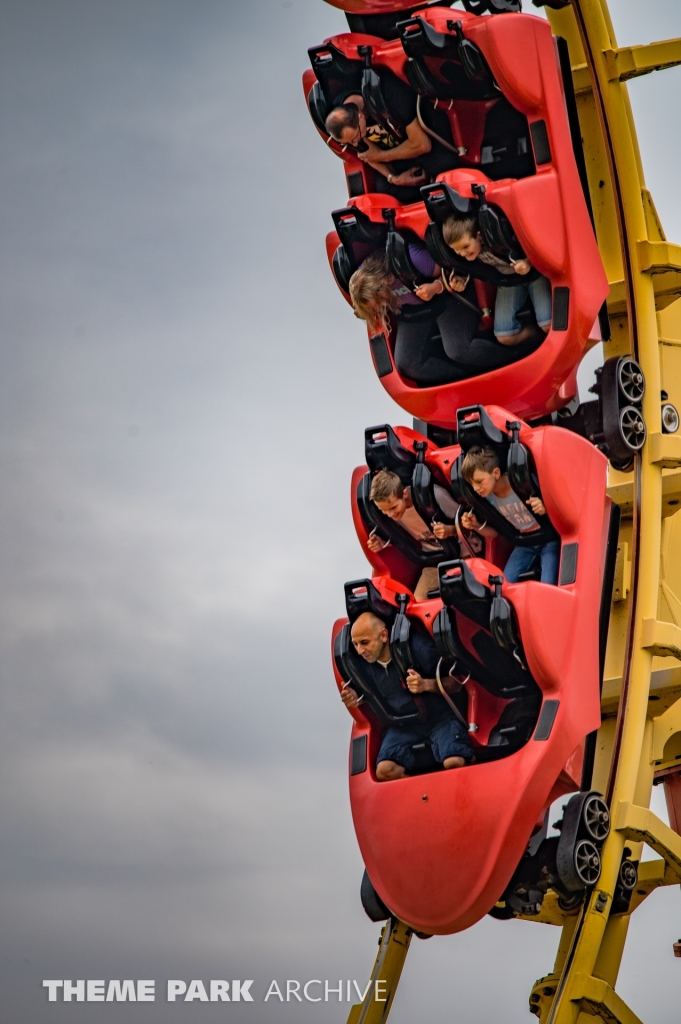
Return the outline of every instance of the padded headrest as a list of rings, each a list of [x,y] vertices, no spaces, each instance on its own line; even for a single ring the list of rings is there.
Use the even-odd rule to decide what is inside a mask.
[[[379,425],[365,429],[365,452],[366,462],[373,475],[381,469],[386,469],[396,473],[404,485],[408,486],[411,482],[414,466],[416,462],[416,455],[403,446],[390,424]]]
[[[439,564],[438,569],[440,592],[443,604],[456,606],[461,603],[461,598],[480,600],[491,602],[492,596],[489,589],[478,581],[464,560],[457,559]]]
[[[450,215],[460,217],[477,215],[478,203],[474,200],[461,196],[456,190],[446,183],[435,183],[421,187],[420,191],[428,213],[432,221],[442,224]]]
[[[457,411],[457,442],[465,453],[473,447],[502,446],[505,452],[508,447],[509,441],[507,434],[499,429],[493,422],[482,405],[477,405],[462,408]]]
[[[332,258],[332,270],[339,287],[347,294],[349,294],[349,284],[351,276],[356,268],[354,260],[345,247],[341,243],[335,251]]]
[[[391,223],[387,236],[386,243],[386,251],[390,267],[394,275],[406,281],[412,281],[416,284],[420,284],[430,280],[427,276],[421,273],[412,262],[409,250],[409,246],[412,241],[421,241],[414,233],[407,231],[401,233],[394,230]]]
[[[308,95],[308,108],[313,121],[315,125],[325,136],[328,134],[326,130],[325,122],[329,109],[321,84],[317,81],[312,86]]]
[[[341,85],[345,84],[349,89],[359,85],[361,78],[362,62],[358,60],[352,60],[348,58],[336,47],[331,44],[322,44],[308,49],[308,55],[313,69],[318,80],[325,84],[333,80]],[[343,83],[344,79],[350,79]]]
[[[348,582],[344,585],[346,609],[349,620],[352,624],[362,613],[369,611],[377,616],[389,626],[394,619],[399,609],[382,598],[379,592],[370,579],[361,579]]]
[[[366,113],[374,120],[386,127],[401,139],[405,138],[405,127],[397,118],[393,112],[389,110],[384,96],[382,82],[377,72],[370,67],[366,67],[362,73],[361,91],[365,106]],[[370,47],[359,47],[360,50],[366,49],[370,51]]]
[[[403,48],[409,57],[416,58],[435,49],[441,52],[443,57],[456,57],[458,53],[458,40],[457,36],[439,32],[423,18],[415,17],[399,23],[398,28]]]
[[[523,255],[521,246],[506,215],[498,208],[487,203],[485,195],[486,185],[473,185],[472,189],[480,201],[478,212],[478,223],[483,240],[492,249],[515,253],[515,258],[519,258]]]
[[[355,207],[347,207],[333,211],[331,215],[338,235],[342,244],[347,247],[357,243],[372,244],[377,246],[385,244],[387,232],[387,224],[383,222],[373,222],[367,214]]]
[[[507,468],[509,441],[508,435],[496,427],[483,406],[478,406],[463,407],[457,411],[457,440],[462,450],[462,454],[452,468],[452,484],[458,476],[464,455],[473,447],[491,448],[497,455],[502,473],[506,472]],[[458,481],[455,489],[455,493],[460,500],[459,486]]]
[[[511,485],[516,494],[524,501],[535,495],[539,495],[539,490],[534,463],[528,450],[519,440],[521,425],[520,421],[507,421],[506,426],[512,434],[508,452],[508,464],[507,469]]]

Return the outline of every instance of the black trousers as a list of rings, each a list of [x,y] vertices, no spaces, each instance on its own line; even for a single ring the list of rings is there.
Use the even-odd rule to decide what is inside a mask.
[[[472,309],[454,295],[446,293],[421,306],[405,306],[398,320],[394,356],[398,373],[422,386],[430,386],[462,380],[509,365],[528,355],[536,349],[541,341],[530,342],[515,346],[503,346],[495,340],[492,332],[478,332],[479,314],[474,286],[471,280],[462,296],[477,309]]]

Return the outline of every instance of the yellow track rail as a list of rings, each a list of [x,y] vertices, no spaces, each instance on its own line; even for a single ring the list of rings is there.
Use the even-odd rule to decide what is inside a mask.
[[[661,430],[661,390],[681,410],[681,264],[681,247],[667,242],[645,183],[626,81],[644,74],[681,64],[681,39],[619,49],[605,0],[572,0],[571,7],[547,12],[554,31],[568,42],[598,241],[611,288],[608,304],[612,334],[604,355],[631,353],[641,364],[646,380],[643,410],[649,437],[631,473],[610,472],[609,493],[623,510],[603,695],[603,724],[599,731],[593,787],[606,795],[614,824],[603,849],[603,867],[598,886],[578,912],[566,916],[550,893],[538,920],[563,926],[553,973],[535,983],[529,1006],[544,1024],[584,1024],[600,1019],[608,1024],[637,1024],[639,1019],[614,992],[631,913],[654,888],[681,882],[681,838],[648,809],[655,770],[680,764],[681,740],[681,516],[673,514],[681,502],[681,433],[668,435]],[[387,923],[371,982],[380,976],[386,999],[378,1003],[373,983],[363,1004],[352,1007],[348,1024],[385,1024],[408,948],[409,931]],[[637,861],[645,841],[662,859],[642,864],[629,914],[609,915],[625,843]]]
[[[611,1023],[634,1024],[638,1019],[614,991],[631,915],[609,915],[624,847],[629,844],[637,860],[644,840],[660,854],[663,860],[643,865],[631,912],[654,887],[681,881],[681,838],[648,810],[654,770],[668,757],[673,762],[680,723],[675,671],[662,701],[650,702],[654,659],[666,655],[681,656],[681,628],[662,619],[661,584],[665,583],[673,601],[680,581],[661,578],[663,515],[676,507],[663,502],[663,470],[681,466],[681,438],[661,432],[661,388],[677,403],[681,393],[681,360],[665,358],[661,337],[679,332],[672,304],[681,293],[681,248],[667,243],[645,183],[626,80],[681,63],[681,39],[619,49],[605,0],[574,0],[569,8],[548,14],[555,33],[568,39],[598,239],[611,286],[609,305],[612,333],[605,355],[629,352],[640,361],[647,381],[643,407],[649,438],[630,475],[610,473],[611,493],[631,517],[621,534],[620,553],[632,551],[626,573],[630,596],[614,603],[606,675],[612,683],[604,688],[604,720],[600,731],[594,786],[605,793],[611,808],[613,828],[603,848],[603,871],[596,890],[578,914],[566,919],[553,975],[536,983],[529,1003],[544,1024],[576,1024],[582,1014]],[[666,534],[677,533],[669,521],[664,524]]]

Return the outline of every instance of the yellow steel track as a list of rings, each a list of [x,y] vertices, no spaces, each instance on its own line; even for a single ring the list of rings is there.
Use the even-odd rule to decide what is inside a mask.
[[[661,432],[661,391],[681,411],[681,247],[667,242],[645,182],[626,82],[633,77],[681,64],[681,39],[618,49],[606,0],[575,0],[561,11],[547,11],[554,33],[568,42],[598,243],[611,287],[608,303],[612,336],[605,346],[605,356],[629,353],[640,362],[647,381],[643,407],[648,439],[631,473],[610,472],[608,492],[623,512],[603,692],[603,723],[599,731],[593,787],[606,795],[614,825],[603,849],[603,869],[598,885],[580,910],[566,916],[550,892],[538,920],[562,926],[562,934],[553,973],[535,983],[529,1006],[543,1024],[586,1024],[598,1020],[612,1024],[636,1024],[640,1020],[614,991],[631,914],[655,887],[681,883],[681,838],[648,809],[655,771],[679,765],[681,740],[681,514],[681,435]],[[409,929],[387,922],[365,1002],[352,1008],[348,1024],[385,1024],[409,945]],[[643,862],[628,914],[609,914],[625,843],[638,861],[644,841],[661,859]]]

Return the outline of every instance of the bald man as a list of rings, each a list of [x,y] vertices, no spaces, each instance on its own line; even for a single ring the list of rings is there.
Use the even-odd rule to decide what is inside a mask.
[[[369,115],[361,92],[348,90],[335,98],[334,107],[327,116],[325,125],[330,136],[343,145],[354,147],[358,158],[373,168],[377,175],[374,191],[392,195],[405,204],[421,201],[420,187],[443,171],[460,165],[459,157],[431,138],[421,125],[417,112],[417,95],[412,88],[386,68],[376,69],[381,81],[381,88],[388,110],[404,128],[405,137],[401,139]]]
[[[435,758],[446,769],[463,767],[471,757],[472,751],[467,730],[439,692],[435,676],[439,655],[431,638],[415,632],[411,639],[411,648],[419,671],[410,668],[407,679],[409,693],[422,695],[423,714],[421,718],[390,725],[383,737],[377,758],[376,776],[379,781],[397,780],[414,771],[416,764],[413,745],[427,740]],[[405,713],[413,706],[409,694],[403,687],[390,653],[388,629],[385,622],[371,612],[363,612],[354,623],[350,632],[353,645],[366,664],[365,671],[373,684],[396,714]],[[362,698],[347,684],[340,693],[347,708],[355,708]],[[449,691],[460,689],[460,684],[446,676]]]

